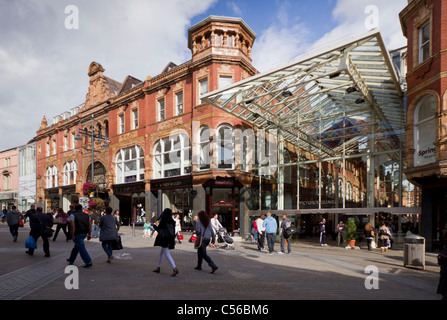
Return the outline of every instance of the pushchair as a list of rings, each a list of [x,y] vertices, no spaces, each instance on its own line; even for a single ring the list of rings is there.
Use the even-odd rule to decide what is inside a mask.
[[[226,229],[221,227],[217,233],[217,242],[220,243],[226,243],[224,244],[226,245],[221,248],[232,250],[234,249],[234,241],[229,235]]]

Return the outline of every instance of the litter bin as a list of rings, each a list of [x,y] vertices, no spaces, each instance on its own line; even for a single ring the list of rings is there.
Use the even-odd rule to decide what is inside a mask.
[[[409,266],[415,266],[422,267],[425,271],[425,238],[420,236],[413,235],[408,236],[404,237],[404,252],[403,263],[404,267]]]

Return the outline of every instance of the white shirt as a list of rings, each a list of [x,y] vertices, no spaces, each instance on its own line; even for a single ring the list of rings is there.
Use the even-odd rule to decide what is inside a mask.
[[[263,222],[264,220],[260,218],[259,217],[256,221],[257,227],[258,232],[261,234],[265,231],[265,228],[263,226]]]
[[[221,227],[222,229],[222,226],[219,220],[214,218],[214,216],[211,220],[211,224],[216,234],[218,232]]]

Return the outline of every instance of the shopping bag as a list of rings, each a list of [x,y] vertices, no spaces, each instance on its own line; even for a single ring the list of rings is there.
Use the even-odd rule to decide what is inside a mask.
[[[25,248],[31,249],[35,249],[37,248],[37,244],[34,238],[35,237],[29,236],[26,241],[25,244]]]
[[[112,249],[115,250],[119,250],[123,249],[122,242],[121,243],[121,238],[122,237],[118,236],[117,241],[116,239],[113,243]]]

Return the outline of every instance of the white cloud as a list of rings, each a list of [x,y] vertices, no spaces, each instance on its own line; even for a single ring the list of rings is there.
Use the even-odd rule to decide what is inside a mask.
[[[14,0],[0,3],[0,101],[0,117],[2,121],[2,134],[0,140],[0,151],[24,144],[34,137],[44,114],[50,124],[53,117],[67,111],[83,102],[88,89],[88,67],[93,60],[101,63],[106,70],[105,75],[121,82],[129,74],[143,80],[149,75],[159,74],[170,61],[179,64],[190,59],[190,53],[187,47],[187,31],[193,17],[206,11],[216,0],[171,0],[167,1],[151,0],[122,1],[118,0],[99,1],[75,0],[69,2],[79,8],[79,30],[66,30],[64,21],[68,15],[64,11],[67,3],[51,0]]]
[[[243,15],[243,13],[241,9],[237,4],[235,1],[231,1],[226,4],[233,13],[235,17],[236,16],[238,17]]]
[[[369,31],[367,27],[370,23],[371,16],[376,11],[364,10],[369,6],[373,6],[378,9],[377,23],[388,49],[395,49],[406,45],[406,38],[403,36],[398,16],[399,12],[403,10],[407,4],[407,0],[338,0],[332,14],[334,19],[339,25],[333,29],[313,44],[313,49],[319,49],[336,44],[339,41],[363,34]]]
[[[277,67],[288,62],[306,49],[310,45],[309,40],[310,31],[305,23],[300,21],[299,17],[295,17],[291,18],[289,9],[289,2],[280,2],[277,8],[276,17],[275,21],[265,30],[261,34],[256,40],[252,50],[253,54],[253,65],[261,72]]]

